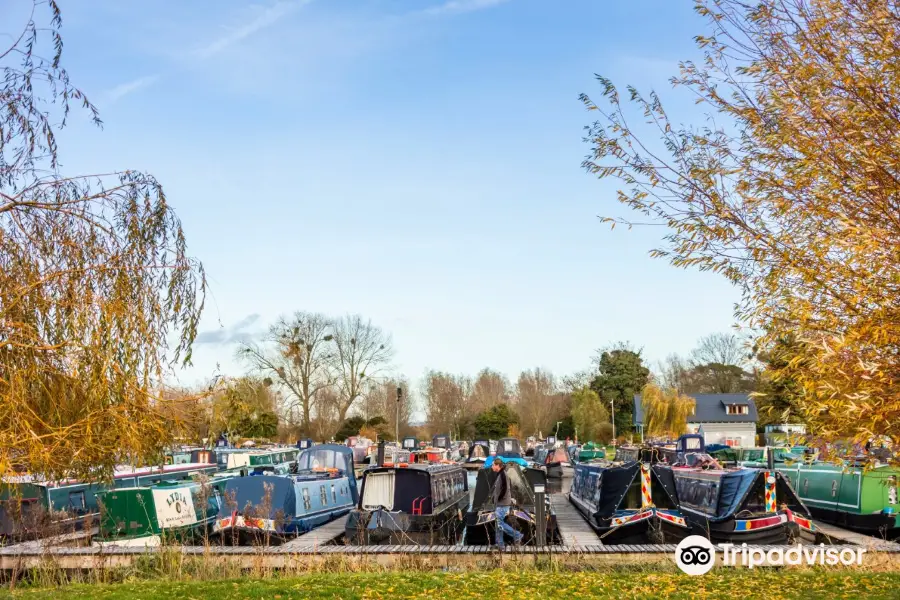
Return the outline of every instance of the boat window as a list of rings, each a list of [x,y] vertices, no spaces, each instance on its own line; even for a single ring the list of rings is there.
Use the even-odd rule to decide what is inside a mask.
[[[331,487],[332,496],[333,502],[337,503],[337,497],[336,488],[334,484],[332,484]]]
[[[832,484],[831,494],[834,498],[837,494],[837,481],[833,479]]]
[[[320,486],[320,496],[321,502],[323,506],[327,505],[328,498],[327,497],[327,492],[325,486],[323,485],[324,486]]]
[[[362,492],[362,507],[366,509],[372,509],[382,507],[388,510],[393,510],[394,506],[395,485],[395,473],[391,471],[376,473],[368,473],[364,481]]]
[[[86,511],[86,506],[85,495],[84,491],[79,491],[75,492],[69,492],[69,505],[70,509],[76,512],[82,512]]]
[[[808,493],[809,482],[808,478],[805,478],[804,481],[804,495],[807,495]]]
[[[302,494],[303,496],[304,507],[307,511],[311,509],[311,501],[308,488],[303,488]]]

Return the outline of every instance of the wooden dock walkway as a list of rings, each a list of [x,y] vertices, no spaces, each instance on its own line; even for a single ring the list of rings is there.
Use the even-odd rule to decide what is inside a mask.
[[[556,516],[557,525],[562,541],[562,545],[565,550],[582,548],[602,545],[600,538],[574,506],[570,502],[565,493],[551,494],[551,504]]]
[[[814,520],[814,524],[819,533],[823,534],[827,540],[833,543],[844,543],[851,544],[867,548],[869,550],[892,552],[900,552],[900,544],[847,530],[837,526],[821,522]]]
[[[284,543],[281,547],[290,550],[311,547],[317,547],[330,544],[338,538],[344,536],[346,524],[349,514],[347,514],[300,536],[288,542]]]

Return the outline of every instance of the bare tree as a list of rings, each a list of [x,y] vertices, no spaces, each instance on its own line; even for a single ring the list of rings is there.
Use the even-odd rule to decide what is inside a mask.
[[[335,343],[335,351],[331,362],[340,395],[340,402],[338,409],[340,420],[344,420],[349,410],[362,394],[368,381],[377,379],[379,375],[389,364],[393,355],[392,338],[369,320],[364,320],[360,315],[349,315],[333,322],[333,335]]]
[[[552,420],[562,412],[558,407],[564,399],[557,391],[554,377],[552,373],[540,368],[529,371],[523,371],[520,375],[516,385],[516,409],[520,419],[520,430],[526,435],[531,435],[539,432],[547,432],[554,424]]]
[[[486,368],[478,373],[473,386],[470,404],[470,410],[477,413],[483,411],[500,404],[509,404],[511,397],[510,385],[507,378],[501,373]]]
[[[409,422],[414,406],[414,400],[410,395],[409,383],[405,378],[397,376],[389,378],[383,381],[370,381],[364,394],[363,399],[367,421],[377,416],[384,418],[387,423],[386,430],[394,434],[398,415],[399,419],[400,436],[406,435],[410,431]],[[398,387],[401,391],[399,402],[397,394]]]
[[[465,376],[433,371],[428,371],[425,377],[424,394],[428,422],[433,432],[448,433],[458,433],[471,413],[470,401],[472,390],[471,380]]]
[[[682,357],[676,354],[669,354],[665,360],[659,362],[659,371],[656,378],[660,385],[664,389],[673,389],[683,393],[688,389],[688,380],[691,369],[690,363]]]
[[[339,413],[341,402],[340,394],[335,386],[328,386],[318,391],[313,398],[312,407],[313,416],[310,428],[310,434],[315,440],[324,441],[330,440],[338,430],[342,420]]]
[[[692,362],[696,365],[703,365],[713,363],[728,365],[742,366],[747,363],[750,353],[746,342],[739,335],[732,333],[714,333],[703,337],[699,340],[697,348],[692,351]]]
[[[336,353],[331,332],[331,322],[325,315],[297,311],[290,319],[282,317],[271,327],[265,339],[266,347],[251,343],[243,343],[237,352],[238,356],[251,364],[256,371],[278,383],[289,395],[285,409],[289,414],[299,408],[302,431],[309,432],[312,416],[312,405],[315,394],[333,383],[329,367]]]

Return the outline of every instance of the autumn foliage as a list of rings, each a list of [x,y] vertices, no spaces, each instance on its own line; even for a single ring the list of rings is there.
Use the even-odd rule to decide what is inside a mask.
[[[45,17],[46,23],[24,22],[22,37],[13,37],[8,48],[0,48],[0,256],[0,473],[13,468],[51,475],[109,474],[116,463],[149,461],[178,431],[159,409],[165,401],[161,384],[169,366],[189,359],[203,300],[205,281],[201,265],[187,254],[185,237],[159,183],[150,175],[129,171],[74,177],[59,174],[56,133],[65,123],[71,107],[79,106],[99,125],[96,110],[59,65],[62,51],[61,18],[55,2],[35,2],[34,18]]]
[[[900,442],[900,69],[900,12],[896,3],[883,0],[764,0],[746,3],[735,0],[705,0],[696,10],[709,19],[712,34],[696,38],[706,57],[701,64],[684,63],[673,84],[687,88],[711,114],[704,127],[685,128],[675,125],[655,92],[645,96],[629,87],[629,97],[643,115],[633,120],[612,83],[600,77],[605,103],[596,104],[583,95],[586,107],[603,115],[587,132],[594,151],[583,165],[597,176],[618,178],[624,185],[617,198],[652,222],[668,226],[665,246],[653,252],[676,265],[720,272],[744,290],[737,316],[760,335],[758,350],[776,358],[772,377],[799,390],[797,408],[815,433],[826,436],[851,436],[861,440],[883,433]],[[648,123],[662,144],[651,144],[642,130]]]

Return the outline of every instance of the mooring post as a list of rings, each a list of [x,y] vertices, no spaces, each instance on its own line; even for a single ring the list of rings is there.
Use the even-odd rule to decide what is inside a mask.
[[[547,545],[546,534],[547,525],[546,523],[545,500],[545,486],[542,484],[535,484],[534,488],[535,494],[535,511],[536,543],[538,547],[543,547]]]

